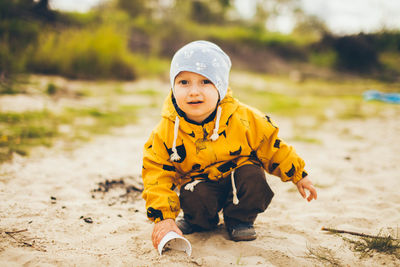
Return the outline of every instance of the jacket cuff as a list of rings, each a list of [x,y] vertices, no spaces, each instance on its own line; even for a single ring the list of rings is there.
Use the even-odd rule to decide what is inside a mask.
[[[171,219],[175,220],[175,219],[178,215],[174,213],[176,212],[167,211],[163,211],[162,214],[163,212],[163,216],[162,220],[161,218],[156,218],[154,221],[154,223],[157,223],[167,219]]]
[[[293,183],[296,184],[302,179],[306,177],[308,175],[306,171],[302,170],[298,172],[294,175],[294,176],[292,180]]]
[[[158,210],[151,207],[150,206],[147,210],[147,217],[152,221],[156,223],[166,219],[174,219],[178,216],[179,212],[173,212],[169,210]]]
[[[167,219],[171,219],[175,220],[178,214],[174,212],[170,211],[163,211],[163,220]],[[157,221],[154,222],[158,222],[162,220],[161,219]]]

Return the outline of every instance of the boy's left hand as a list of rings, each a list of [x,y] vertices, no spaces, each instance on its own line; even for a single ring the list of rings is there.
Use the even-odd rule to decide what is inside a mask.
[[[296,184],[299,192],[303,198],[306,198],[306,194],[305,189],[307,189],[310,193],[307,199],[309,202],[313,199],[317,200],[317,192],[311,181],[308,177],[306,177],[302,179]]]

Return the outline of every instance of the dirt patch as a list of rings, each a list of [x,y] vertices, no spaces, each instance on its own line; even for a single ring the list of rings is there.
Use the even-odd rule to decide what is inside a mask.
[[[126,177],[114,178],[107,179],[97,184],[97,188],[91,190],[92,198],[101,199],[105,200],[110,207],[118,203],[122,204],[130,202],[134,202],[139,199],[143,190],[143,185],[137,181],[141,180],[141,177],[127,176]]]

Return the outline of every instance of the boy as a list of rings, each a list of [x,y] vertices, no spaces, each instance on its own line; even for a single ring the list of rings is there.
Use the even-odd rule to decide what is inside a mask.
[[[172,90],[165,102],[162,113],[162,119],[153,131],[144,148],[143,169],[142,173],[144,184],[143,197],[146,201],[147,215],[155,224],[152,235],[153,244],[155,248],[167,232],[174,231],[181,235],[201,231],[214,229],[219,221],[218,211],[223,210],[224,222],[230,238],[235,241],[253,240],[257,237],[253,225],[257,215],[265,210],[274,195],[266,181],[265,172],[278,176],[284,181],[291,181],[296,184],[300,194],[306,198],[305,188],[309,191],[308,201],[318,198],[316,191],[304,170],[304,162],[296,153],[294,149],[277,137],[278,129],[268,117],[234,99],[228,86],[229,73],[231,66],[230,58],[215,44],[205,41],[196,41],[186,45],[176,52],[171,62],[170,75]],[[184,213],[184,219],[174,222],[181,208]],[[179,189],[179,196],[174,190]]]

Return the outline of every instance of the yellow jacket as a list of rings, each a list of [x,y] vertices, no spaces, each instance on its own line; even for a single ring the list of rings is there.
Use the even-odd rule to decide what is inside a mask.
[[[216,125],[216,118],[209,122],[199,125],[186,121],[183,117],[179,116],[172,101],[172,92],[166,99],[164,103],[161,120],[152,132],[144,147],[143,169],[142,174],[144,185],[143,197],[146,201],[147,217],[156,222],[169,218],[176,218],[180,210],[179,198],[174,189],[188,182],[195,180],[217,180],[227,176],[235,169],[246,164],[257,164],[261,166],[269,173],[280,177],[282,181],[291,181],[296,183],[308,174],[304,170],[304,161],[298,156],[293,148],[278,138],[278,127],[271,121],[269,117],[233,98],[230,89],[219,105],[222,109],[218,130],[219,138],[214,141],[209,139]],[[179,119],[179,128],[176,140],[176,149],[180,157],[178,161],[174,162],[170,160],[174,138],[174,126],[177,115]]]

